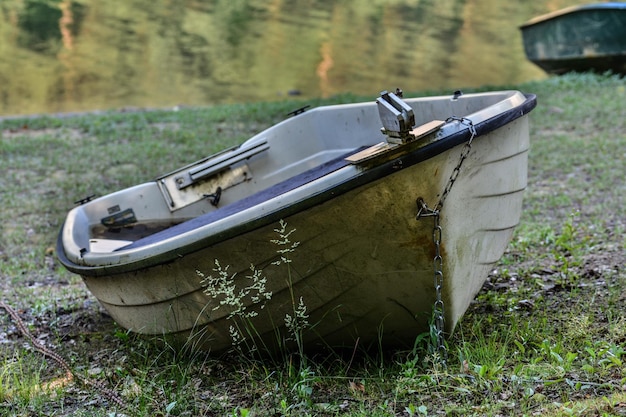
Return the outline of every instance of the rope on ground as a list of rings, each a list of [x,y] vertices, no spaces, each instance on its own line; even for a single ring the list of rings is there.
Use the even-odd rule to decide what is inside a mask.
[[[15,310],[5,302],[0,299],[0,307],[6,311],[24,337],[29,340],[34,349],[55,362],[65,371],[68,380],[77,380],[86,386],[98,389],[100,393],[121,408],[127,411],[133,411],[131,407],[115,392],[106,387],[99,381],[91,379],[76,373],[72,369],[65,359],[49,348],[41,344],[31,333]]]

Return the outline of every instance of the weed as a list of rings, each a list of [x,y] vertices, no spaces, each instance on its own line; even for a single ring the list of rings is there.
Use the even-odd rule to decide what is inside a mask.
[[[303,353],[303,342],[302,333],[309,327],[307,310],[302,297],[300,297],[297,306],[294,301],[293,316],[287,313],[285,316],[284,321],[289,334],[287,340],[294,340],[300,348],[300,352]]]
[[[272,239],[271,242],[275,244],[280,248],[276,251],[281,258],[271,263],[274,265],[279,266],[282,264],[290,264],[292,261],[289,254],[295,251],[298,246],[299,246],[300,242],[292,242],[289,237],[297,230],[295,229],[287,230],[287,223],[281,219],[279,223],[280,228],[274,229],[274,232],[278,234],[279,239]]]
[[[209,304],[213,311],[221,310],[225,308],[227,312],[226,318],[232,321],[229,331],[233,346],[241,355],[245,352],[260,352],[271,356],[273,352],[269,349],[256,329],[253,320],[272,298],[272,292],[266,289],[267,279],[263,271],[251,264],[250,272],[243,280],[238,278],[236,273],[228,273],[229,266],[224,267],[216,259],[213,274],[207,275],[201,271],[196,271],[204,288],[204,292],[211,300]],[[286,330],[286,335],[282,336],[277,332],[277,344],[286,350],[289,342],[294,342],[298,349],[301,371],[306,368],[303,333],[310,327],[308,320],[307,308],[303,296],[297,296],[294,292],[290,255],[299,246],[299,242],[292,242],[290,239],[295,229],[288,230],[286,221],[281,220],[274,232],[278,235],[278,239],[270,239],[277,247],[278,259],[270,263],[271,267],[284,267],[286,271],[286,280],[291,300],[292,312],[284,315],[284,326]],[[290,354],[285,350],[282,355],[287,358]],[[244,345],[246,350],[241,349]]]
[[[428,408],[424,405],[416,406],[411,403],[409,405],[405,407],[404,411],[410,416],[414,416],[421,415],[427,416],[428,414]]]
[[[261,309],[265,308],[265,303],[270,300],[272,296],[272,292],[266,289],[267,278],[263,276],[261,270],[256,269],[254,265],[249,266],[251,273],[245,277],[245,284],[238,288],[235,282],[236,273],[232,275],[228,273],[229,266],[223,267],[220,265],[219,260],[215,260],[215,268],[212,270],[217,274],[207,276],[200,271],[196,271],[201,280],[205,294],[214,300],[219,300],[219,304],[212,308],[214,311],[225,305],[229,310],[227,318],[230,319],[234,317],[245,318],[250,318],[258,315],[258,311],[248,308],[251,306],[257,306]]]

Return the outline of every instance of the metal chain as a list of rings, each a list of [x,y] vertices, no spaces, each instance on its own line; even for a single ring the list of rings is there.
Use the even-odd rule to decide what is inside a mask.
[[[433,259],[434,283],[435,293],[436,298],[433,307],[434,332],[433,337],[436,351],[439,355],[440,362],[445,368],[447,360],[447,349],[444,338],[444,327],[445,307],[442,296],[444,280],[443,267],[443,259],[441,254],[442,234],[443,229],[440,224],[440,213],[444,203],[454,184],[460,172],[462,164],[469,154],[471,150],[472,142],[476,135],[476,131],[472,121],[466,118],[449,117],[445,122],[458,121],[463,124],[468,125],[470,133],[470,139],[466,143],[461,153],[459,161],[455,167],[434,209],[429,208],[421,196],[417,200],[418,213],[415,218],[418,220],[424,217],[433,217],[434,221],[432,236],[435,251],[435,255]]]
[[[466,118],[452,117],[447,118],[446,122],[457,121],[468,126],[470,133],[470,137],[464,146],[458,162],[453,171],[435,208],[436,212],[442,209],[444,202],[452,188],[460,172],[461,167],[464,161],[470,153],[473,140],[475,138],[476,134],[475,126],[471,120]]]

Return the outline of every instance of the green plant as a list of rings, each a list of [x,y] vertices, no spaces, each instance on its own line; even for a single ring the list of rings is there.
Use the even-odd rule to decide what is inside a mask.
[[[428,414],[428,409],[425,405],[416,406],[411,403],[409,405],[405,407],[404,411],[410,416],[422,415],[427,416]]]
[[[261,337],[256,330],[252,319],[258,315],[272,297],[272,292],[266,289],[267,280],[262,271],[253,265],[250,266],[250,274],[239,280],[236,273],[228,273],[229,266],[223,267],[216,259],[213,274],[207,275],[201,271],[196,271],[204,288],[204,292],[210,299],[210,306],[213,311],[227,309],[227,318],[233,321],[230,332],[234,347],[242,353],[241,345],[246,344],[246,351],[270,353],[265,346],[258,346]],[[291,242],[290,237],[296,229],[287,230],[287,223],[281,219],[278,228],[274,230],[279,237],[270,241],[279,247],[276,251],[279,258],[270,264],[275,267],[285,266],[286,270],[286,278],[291,298],[292,314],[287,313],[284,318],[284,323],[287,333],[283,340],[279,340],[279,346],[284,346],[285,342],[292,341],[296,343],[301,361],[301,366],[305,367],[303,332],[309,328],[307,309],[302,296],[296,297],[293,288],[293,279],[290,265],[292,261],[289,255],[299,246],[299,242]]]

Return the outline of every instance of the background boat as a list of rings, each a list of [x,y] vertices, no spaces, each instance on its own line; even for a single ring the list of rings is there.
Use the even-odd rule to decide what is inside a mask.
[[[610,71],[620,74],[626,74],[626,3],[606,2],[572,7],[537,17],[521,26],[525,53],[528,59],[550,74],[561,74],[572,71],[582,72],[587,71],[601,72]]]

